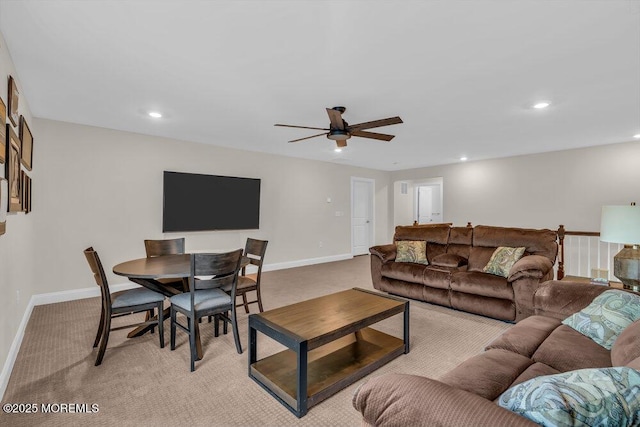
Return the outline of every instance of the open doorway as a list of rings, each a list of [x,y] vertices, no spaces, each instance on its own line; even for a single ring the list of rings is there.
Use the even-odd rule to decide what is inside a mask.
[[[437,183],[419,184],[415,186],[415,201],[416,211],[414,217],[419,224],[430,223],[439,223],[443,222],[442,201],[442,182]]]
[[[394,193],[393,208],[393,214],[394,226],[403,225],[410,225],[415,222],[422,223],[438,223],[446,221],[443,206],[443,177],[436,177],[434,178],[425,178],[413,180],[403,180],[394,182],[393,195]]]

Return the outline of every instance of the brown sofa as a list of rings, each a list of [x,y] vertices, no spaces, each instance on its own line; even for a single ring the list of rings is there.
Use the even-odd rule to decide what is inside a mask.
[[[437,380],[413,375],[389,374],[372,379],[360,386],[353,398],[353,406],[363,414],[363,424],[382,426],[426,425],[433,426],[536,426],[532,422],[497,405],[494,401],[510,387],[535,377],[586,368],[598,368],[616,366],[625,366],[640,370],[640,320],[633,323],[624,330],[609,351],[561,322],[565,318],[587,306],[596,296],[610,288],[603,286],[567,282],[549,281],[539,288],[534,297],[536,315],[519,322],[486,347],[484,352],[467,360]]]
[[[428,226],[396,226],[393,244],[370,247],[372,283],[376,289],[402,296],[507,321],[518,321],[533,314],[533,294],[541,283],[553,278],[553,266],[557,254],[556,231],[545,229],[540,230],[483,226],[452,227],[447,224]],[[482,271],[498,246],[526,247],[525,255],[510,270],[507,278],[486,273]],[[412,263],[396,262],[396,243],[400,240],[426,240],[428,266]]]

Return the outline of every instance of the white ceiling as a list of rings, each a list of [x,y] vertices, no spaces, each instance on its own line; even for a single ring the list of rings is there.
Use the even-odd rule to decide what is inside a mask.
[[[640,130],[640,1],[623,0],[365,1],[207,1],[185,0],[163,1],[16,1],[0,1],[0,26],[15,64],[21,87],[34,116],[223,146],[388,170],[397,170],[456,162],[463,154],[473,160],[630,141]],[[318,131],[274,127],[275,122],[328,128],[327,106],[346,105],[345,119],[351,124],[399,115],[405,123],[373,130],[397,135],[390,143],[353,137],[344,153],[333,153],[334,143],[323,136],[291,145],[286,141],[314,134]],[[532,103],[549,99],[551,107],[534,111]],[[166,117],[154,120],[145,114],[151,110],[161,111]]]

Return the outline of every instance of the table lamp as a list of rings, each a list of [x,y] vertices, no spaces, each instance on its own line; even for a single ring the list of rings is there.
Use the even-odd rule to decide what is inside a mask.
[[[624,244],[624,248],[614,256],[614,274],[623,284],[625,289],[631,289],[637,292],[640,291],[640,208],[633,203],[629,206],[603,206],[601,220],[600,240],[606,242]]]

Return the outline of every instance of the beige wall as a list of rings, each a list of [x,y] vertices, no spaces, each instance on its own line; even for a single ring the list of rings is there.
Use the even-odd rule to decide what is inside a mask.
[[[35,226],[36,214],[7,213],[6,233],[0,236],[0,294],[3,302],[0,312],[0,363],[5,360],[30,297],[30,284],[43,279],[36,271],[34,254],[37,243],[35,239]],[[14,68],[12,60],[2,35],[0,33],[0,96],[8,108],[8,81],[9,75],[13,76],[17,83],[20,94],[19,105],[19,113],[24,115],[33,132],[34,127],[27,100],[30,94],[24,92],[20,84],[20,77]],[[32,178],[36,176],[38,161],[34,159],[34,172],[27,172]],[[5,176],[5,164],[0,164],[0,176]],[[35,142],[37,151],[38,136],[34,133]],[[18,133],[19,129],[16,125],[13,129]],[[7,116],[7,123],[12,124]]]
[[[91,244],[98,250],[107,270],[117,263],[129,259],[144,256],[143,239],[185,236],[187,250],[232,249],[243,247],[247,236],[270,240],[265,263],[273,264],[350,254],[350,176],[376,179],[376,238],[383,243],[388,240],[388,173],[321,162],[230,149],[99,128],[45,120],[35,120],[35,128],[40,142],[37,147],[39,180],[34,191],[33,209],[39,213],[37,224],[38,247],[35,252],[39,271],[52,273],[49,281],[41,281],[34,286],[33,293],[40,293],[89,287],[93,283],[81,251]],[[174,233],[163,234],[161,230],[162,210],[162,178],[164,170],[261,178],[261,210],[259,230]],[[127,281],[110,273],[111,283],[122,283]],[[345,216],[335,217],[335,211],[345,211]],[[198,209],[198,200],[192,200],[192,209]],[[220,208],[224,210],[224,201],[220,201]]]
[[[627,204],[633,201],[640,203],[640,142],[630,142],[563,151],[400,171],[392,173],[392,182],[439,177],[444,178],[444,205],[445,221],[464,226],[469,221],[475,224],[556,229],[562,223],[570,230],[599,231],[601,206],[609,204]]]

